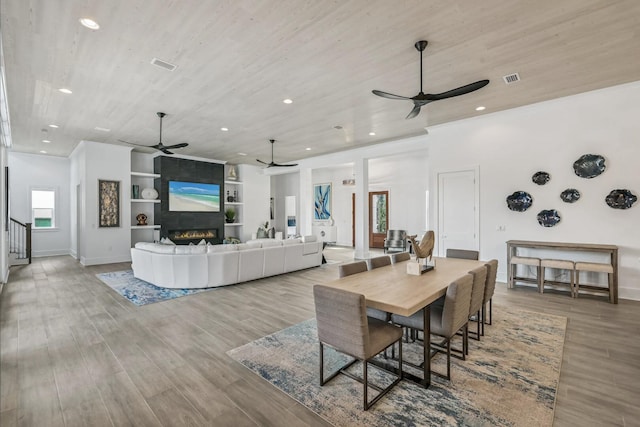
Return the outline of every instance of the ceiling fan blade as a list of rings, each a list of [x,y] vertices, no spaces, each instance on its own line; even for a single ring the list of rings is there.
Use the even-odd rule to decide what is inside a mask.
[[[168,146],[164,146],[164,148],[169,149],[174,149],[186,147],[190,144],[187,143],[181,143],[177,144]]]
[[[171,155],[175,154],[174,153],[170,151],[165,147],[161,147],[163,148],[156,148],[166,154]]]
[[[299,165],[297,164],[281,164],[273,163],[269,166],[280,167],[291,167]]]
[[[258,159],[255,160],[260,163],[265,165],[269,165],[269,163],[267,163]]]
[[[148,148],[155,148],[155,146],[151,146],[140,144],[129,142],[124,140],[118,139],[119,142],[121,142],[132,145]]]
[[[409,114],[406,117],[406,119],[410,119],[415,117],[419,114],[421,109],[421,105],[416,104]]]
[[[372,93],[378,96],[390,99],[403,100],[411,99],[412,98],[397,95],[377,90],[372,90]]]
[[[436,94],[428,94],[424,97],[430,101],[434,101],[462,95],[475,91],[489,84],[489,80],[481,80],[476,82],[465,85],[442,93]]]

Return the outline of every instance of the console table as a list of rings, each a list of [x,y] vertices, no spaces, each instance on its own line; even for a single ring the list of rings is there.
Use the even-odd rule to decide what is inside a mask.
[[[511,256],[517,256],[518,248],[539,249],[566,251],[604,253],[609,255],[611,265],[613,269],[612,278],[609,291],[611,295],[610,300],[613,304],[618,304],[618,247],[614,245],[579,243],[548,242],[517,240],[510,240],[506,242],[507,244],[507,266],[511,265]],[[507,278],[511,284],[512,276],[512,269],[509,266],[508,270],[509,277]]]

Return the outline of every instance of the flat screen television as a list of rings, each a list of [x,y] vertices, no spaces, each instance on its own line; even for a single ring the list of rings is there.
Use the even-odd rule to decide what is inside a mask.
[[[169,181],[169,211],[198,212],[220,212],[220,185],[218,184],[175,181]]]

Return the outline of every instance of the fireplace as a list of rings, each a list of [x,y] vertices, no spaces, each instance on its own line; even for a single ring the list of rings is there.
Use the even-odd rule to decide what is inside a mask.
[[[218,238],[218,230],[214,228],[209,228],[207,229],[199,229],[177,230],[169,230],[168,234],[168,238],[176,243],[181,244],[187,244],[192,242],[196,243],[203,239],[211,243],[215,243]]]

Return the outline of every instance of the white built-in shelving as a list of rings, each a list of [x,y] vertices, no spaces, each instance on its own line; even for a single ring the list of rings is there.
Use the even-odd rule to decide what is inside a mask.
[[[225,223],[225,230],[224,237],[226,238],[230,237],[241,238],[243,229],[243,205],[244,207],[243,199],[243,184],[241,181],[231,180],[224,180],[224,194],[223,192],[225,212],[228,209],[233,209],[236,213],[235,222],[231,223]],[[230,196],[235,201],[228,201]]]

